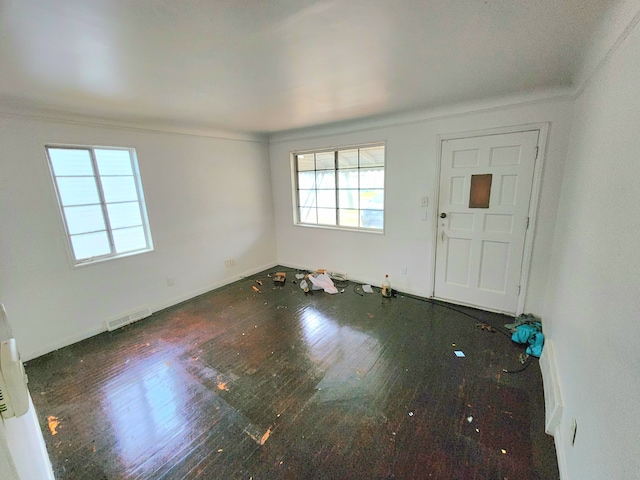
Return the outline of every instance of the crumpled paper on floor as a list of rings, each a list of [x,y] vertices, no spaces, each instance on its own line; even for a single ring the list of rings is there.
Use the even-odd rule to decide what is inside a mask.
[[[326,293],[333,294],[337,294],[338,292],[337,288],[334,285],[332,280],[327,274],[323,273],[315,276],[309,274],[309,280],[317,287],[323,289]]]

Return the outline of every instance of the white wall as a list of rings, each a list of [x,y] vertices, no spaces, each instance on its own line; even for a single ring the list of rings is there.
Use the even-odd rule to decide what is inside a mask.
[[[533,101],[521,106],[485,108],[480,111],[465,113],[459,109],[452,113],[427,112],[420,118],[410,116],[341,125],[337,127],[275,135],[271,139],[270,154],[279,264],[312,268],[327,268],[348,273],[351,278],[380,285],[385,273],[389,274],[393,288],[424,296],[432,295],[432,258],[436,193],[437,135],[550,121],[548,145],[543,174],[534,248],[525,308],[527,312],[542,313],[551,245],[572,112],[572,100]],[[368,233],[297,226],[293,225],[293,208],[290,151],[356,144],[386,140],[386,222],[384,235]],[[428,220],[421,220],[421,196],[429,196]],[[400,274],[403,266],[409,268],[406,275]]]
[[[4,480],[20,480],[8,445],[6,429],[3,419],[0,418],[0,477]]]
[[[154,311],[237,279],[237,275],[273,266],[276,259],[274,224],[267,144],[263,137],[218,138],[76,124],[9,115],[0,115],[0,299],[5,304],[24,360],[34,357],[104,330],[104,322],[148,305]],[[77,268],[71,267],[64,231],[43,147],[48,142],[76,144],[136,147],[155,251]],[[224,259],[236,258],[236,266],[225,270]],[[166,278],[174,276],[175,286],[168,288]]]
[[[55,480],[54,475],[40,426],[37,413],[30,394],[28,395],[29,409],[23,416],[4,419],[8,448],[19,477],[23,480],[35,479],[40,480]],[[6,478],[0,475],[0,479]]]
[[[640,424],[635,406],[640,396],[640,212],[640,29],[636,24],[608,61],[598,70],[577,100],[554,243],[545,313],[545,334],[553,340],[559,381],[564,401],[564,411],[556,443],[565,480],[616,479],[640,479]],[[578,424],[575,445],[571,446],[573,418]]]

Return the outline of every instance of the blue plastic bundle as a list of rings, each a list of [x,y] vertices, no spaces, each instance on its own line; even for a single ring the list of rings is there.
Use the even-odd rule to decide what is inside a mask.
[[[526,348],[526,353],[532,356],[540,358],[544,343],[544,335],[542,334],[540,322],[533,322],[530,324],[524,324],[517,327],[511,338],[515,342],[521,344],[526,344],[530,345]]]

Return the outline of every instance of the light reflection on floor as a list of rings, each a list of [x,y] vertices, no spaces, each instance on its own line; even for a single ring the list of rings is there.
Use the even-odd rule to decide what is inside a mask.
[[[180,385],[180,377],[163,358],[149,357],[130,367],[104,387],[104,409],[108,414],[108,420],[111,425],[119,451],[121,459],[126,466],[140,460],[141,453],[149,450],[150,445],[162,446],[172,441],[179,445],[185,430],[186,395]]]
[[[371,335],[345,325],[341,325],[331,318],[310,306],[300,310],[300,320],[303,334],[310,358],[314,363],[327,365],[322,381],[317,386],[319,394],[316,398],[317,401],[331,401],[356,397],[365,396],[379,387],[382,381],[379,374],[385,370],[386,362],[381,354],[382,347],[378,339]]]

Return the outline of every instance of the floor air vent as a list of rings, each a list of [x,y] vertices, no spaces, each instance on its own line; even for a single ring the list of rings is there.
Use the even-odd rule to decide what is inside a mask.
[[[144,308],[144,309],[137,311],[123,317],[116,319],[108,321],[106,323],[108,330],[111,331],[144,318],[149,317],[152,313],[149,308]]]

